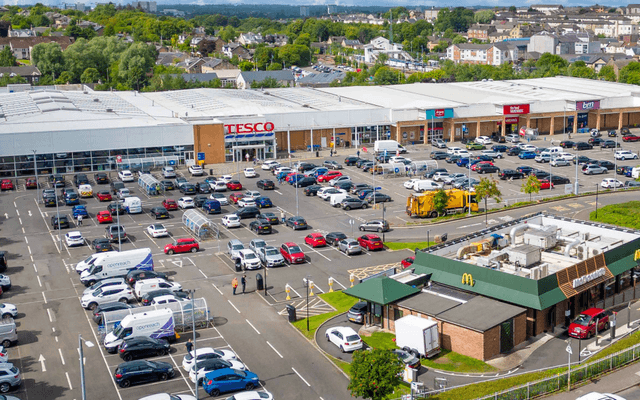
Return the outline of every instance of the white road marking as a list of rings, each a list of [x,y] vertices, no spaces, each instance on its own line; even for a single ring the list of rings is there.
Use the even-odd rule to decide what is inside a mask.
[[[39,275],[37,275],[37,279],[40,287],[42,287],[42,285]]]
[[[230,300],[228,300],[229,304],[239,313],[241,313],[236,307]]]
[[[32,216],[32,214],[30,210],[28,210],[28,216]]]
[[[278,195],[282,195],[284,194],[276,190],[274,190],[274,192],[280,194]]]
[[[29,244],[28,239],[25,235],[25,240],[28,245],[28,242]]]
[[[37,268],[35,264],[33,264],[34,269],[36,273],[38,272]]]
[[[22,224],[22,222],[20,217],[19,216],[19,222],[21,226]]]
[[[297,375],[298,375],[301,380],[310,387],[311,385],[299,374],[296,369],[292,367],[292,369],[296,374]]]
[[[40,356],[38,360],[41,364],[42,372],[46,372],[46,367],[44,361],[46,361],[46,360],[41,353]]]
[[[260,333],[251,323],[248,319],[245,319],[246,321],[257,333],[258,334],[260,335]]]
[[[65,372],[65,373],[67,380],[70,390],[73,390],[73,388],[71,384],[70,378],[69,377],[68,372]],[[119,396],[119,393],[118,394]]]
[[[212,286],[221,294],[219,295],[223,295],[223,294],[220,290],[216,285],[212,283]]]
[[[16,212],[18,216],[20,216],[19,212],[20,211],[16,209]],[[14,202],[14,204],[15,204],[15,203]]]
[[[44,298],[44,303],[47,304],[47,300],[44,292],[42,292],[43,300]]]
[[[208,279],[208,278],[204,273],[203,271],[199,269],[199,272],[206,278],[204,279]]]
[[[53,322],[51,313],[49,308],[47,308],[47,311],[48,317],[51,323],[52,322]]]
[[[280,358],[283,358],[283,356],[275,349],[273,345],[272,345],[267,341],[266,343],[273,349]]]
[[[462,229],[475,226],[482,225],[482,223],[475,223],[477,224],[464,225],[457,228],[458,229]]]
[[[60,348],[58,348],[59,353],[61,360],[62,364],[65,365],[66,365],[65,362],[62,352]]]
[[[32,254],[32,252],[30,248],[30,246],[28,246],[28,250],[30,255]]]

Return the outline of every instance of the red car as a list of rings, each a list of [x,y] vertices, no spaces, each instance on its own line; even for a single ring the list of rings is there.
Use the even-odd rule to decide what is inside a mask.
[[[106,223],[112,223],[113,221],[112,215],[111,215],[110,211],[106,210],[102,211],[100,211],[96,216],[97,220],[99,224]]]
[[[235,204],[237,204],[239,200],[245,197],[243,193],[234,193],[229,196],[229,200]]]
[[[610,325],[609,316],[603,309],[597,308],[591,308],[582,312],[570,325],[568,331],[569,336],[581,339],[590,338],[596,334],[596,321],[598,321],[597,331],[600,332],[608,329]]]
[[[112,201],[112,196],[110,192],[108,191],[99,191],[96,195],[99,201],[103,202],[104,201]]]
[[[337,177],[343,176],[342,175],[342,173],[338,171],[328,171],[328,172],[322,175],[318,176],[317,181],[318,182],[327,182]]]
[[[3,190],[12,190],[14,189],[14,185],[12,181],[9,179],[3,179],[0,184],[0,189]]]
[[[633,134],[629,134],[624,136],[623,136],[622,140],[625,142],[633,142],[640,141],[640,136],[638,136]]]
[[[305,243],[310,246],[314,248],[317,247],[322,247],[327,245],[326,241],[323,235],[319,233],[311,233],[305,237]]]
[[[478,167],[482,165],[489,165],[494,166],[494,164],[492,162],[488,161],[482,161],[475,164],[471,166],[472,171],[477,171]]]
[[[538,182],[540,182],[540,188],[541,190],[546,189],[553,189],[554,187],[555,186],[546,179],[542,179]]]
[[[280,252],[283,257],[287,263],[291,264],[304,263],[305,261],[305,254],[298,245],[292,242],[288,242],[281,245]]]
[[[357,240],[361,247],[365,248],[369,250],[379,250],[383,249],[383,243],[379,236],[372,234],[368,234],[360,237]]]
[[[415,260],[415,256],[411,256],[402,260],[401,263],[402,267],[405,268],[411,267]]]
[[[163,199],[162,205],[165,209],[170,210],[178,210],[178,205],[176,201],[172,199],[165,199],[164,201]]]
[[[27,178],[26,181],[25,185],[27,189],[31,189],[38,188],[38,184],[36,179],[34,178]]]
[[[194,253],[199,250],[199,246],[198,242],[194,239],[190,238],[185,238],[181,239],[177,239],[175,242],[165,245],[164,250],[165,254],[169,254],[170,255],[176,253],[192,252]]]
[[[234,180],[227,183],[226,184],[227,189],[230,190],[241,190],[243,189],[242,185],[239,181],[235,180]]]

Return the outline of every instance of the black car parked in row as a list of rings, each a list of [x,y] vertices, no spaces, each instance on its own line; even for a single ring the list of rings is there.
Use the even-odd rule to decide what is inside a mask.
[[[347,237],[348,236],[341,232],[329,232],[325,237],[325,239],[328,245],[337,246],[340,241],[347,238]]]
[[[118,347],[118,352],[121,358],[125,361],[130,361],[134,359],[155,356],[160,356],[168,354],[170,350],[170,344],[165,340],[152,338],[144,336],[138,336],[134,337],[126,337]]]
[[[236,216],[241,219],[251,218],[255,218],[256,216],[260,214],[260,209],[256,207],[250,206],[248,207],[244,207],[240,209],[235,212]]]
[[[272,232],[272,228],[271,224],[267,221],[263,219],[256,219],[249,224],[249,229],[253,231],[257,234],[271,234]]]
[[[499,172],[498,176],[499,176],[501,180],[514,179],[521,179],[525,177],[524,173],[514,170],[510,169],[506,169]]]
[[[303,193],[304,192],[306,196],[316,196],[319,189],[323,187],[324,186],[318,185],[317,184],[315,185],[308,186],[304,189]]]
[[[166,380],[174,376],[175,372],[171,364],[164,362],[160,362],[144,360],[139,360],[122,363],[115,370],[114,375],[116,383],[121,387],[125,388],[130,386],[133,384],[143,383],[161,380]]]

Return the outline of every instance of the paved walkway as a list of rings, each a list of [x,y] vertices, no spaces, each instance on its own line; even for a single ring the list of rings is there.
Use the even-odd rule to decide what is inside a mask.
[[[636,385],[640,384],[640,364],[635,364],[616,372],[599,378],[594,380],[590,383],[574,389],[570,392],[561,393],[547,398],[554,400],[574,400],[579,397],[591,392],[608,393],[614,393],[622,391]]]

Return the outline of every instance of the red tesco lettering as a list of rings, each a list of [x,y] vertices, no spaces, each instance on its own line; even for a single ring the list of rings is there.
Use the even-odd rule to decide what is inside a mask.
[[[272,122],[268,122],[264,123],[259,122],[257,123],[231,124],[225,124],[224,126],[228,134],[240,134],[249,133],[272,132],[275,126]]]

